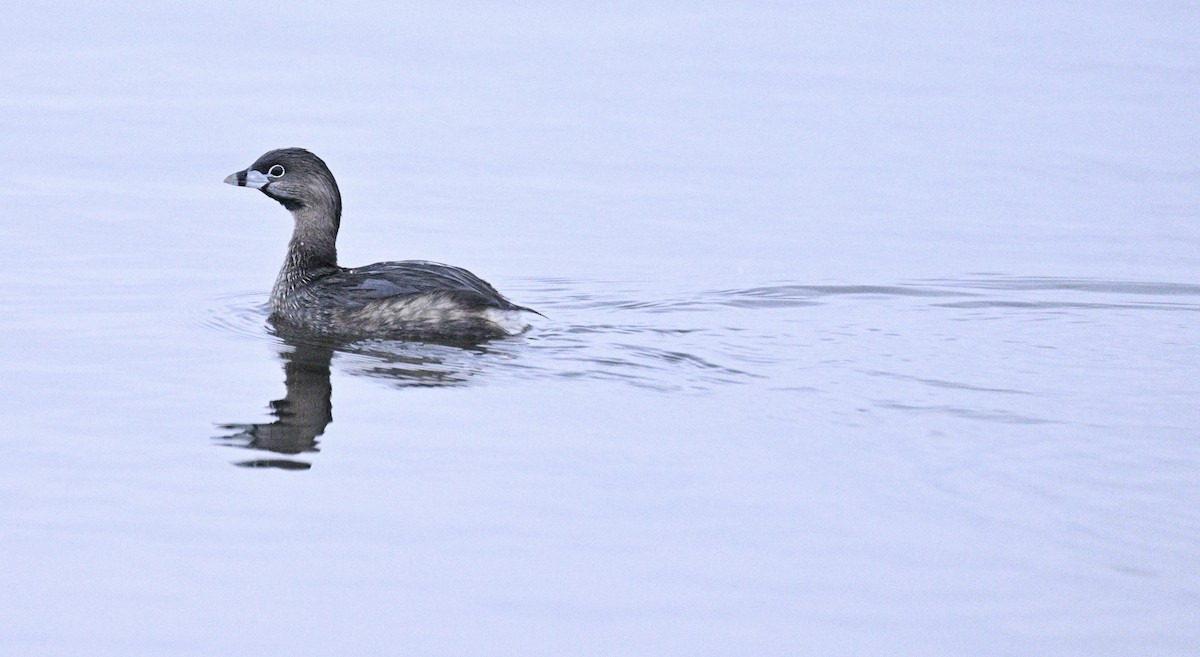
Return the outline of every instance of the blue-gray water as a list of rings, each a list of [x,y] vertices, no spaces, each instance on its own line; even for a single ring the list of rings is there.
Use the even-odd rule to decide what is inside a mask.
[[[0,47],[0,234],[5,254],[0,321],[0,653],[7,655],[1196,655],[1200,650],[1200,13],[1194,3],[844,4],[828,8],[759,3],[638,3],[607,6],[271,3],[105,5],[68,2],[7,7]],[[261,194],[220,184],[270,147],[307,146],[331,164],[347,201],[339,252],[346,265],[419,257],[465,266],[549,317],[526,336],[473,349],[379,342],[331,351],[274,337],[262,309],[290,231],[287,212]]]

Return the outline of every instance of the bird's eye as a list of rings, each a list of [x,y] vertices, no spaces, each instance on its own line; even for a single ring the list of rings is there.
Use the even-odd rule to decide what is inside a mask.
[[[281,165],[278,164],[271,166],[267,172],[267,176],[273,178],[277,178],[282,177],[285,173],[285,168]]]

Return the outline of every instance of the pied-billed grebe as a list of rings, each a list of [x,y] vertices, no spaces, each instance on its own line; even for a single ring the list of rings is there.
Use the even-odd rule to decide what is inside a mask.
[[[336,182],[325,161],[301,147],[268,151],[248,168],[227,176],[225,183],[257,189],[284,206],[294,216],[294,229],[286,259],[270,295],[272,318],[307,331],[342,337],[384,337],[443,338],[472,340],[513,335],[528,328],[527,316],[536,312],[510,302],[486,282],[462,268],[424,261],[383,262],[356,268],[343,268],[337,264],[336,241],[341,212],[341,198]]]

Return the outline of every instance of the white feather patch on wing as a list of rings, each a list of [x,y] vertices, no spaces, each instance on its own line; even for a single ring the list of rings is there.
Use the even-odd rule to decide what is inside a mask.
[[[483,317],[509,335],[517,335],[526,331],[531,327],[530,319],[531,313],[515,310],[503,310],[491,308],[483,311]]]

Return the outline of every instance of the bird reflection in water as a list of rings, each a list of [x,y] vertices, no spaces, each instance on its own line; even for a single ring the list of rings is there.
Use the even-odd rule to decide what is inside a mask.
[[[465,384],[472,372],[469,367],[455,367],[455,358],[485,351],[478,345],[444,345],[413,343],[359,343],[348,345],[291,338],[281,335],[283,346],[280,353],[284,371],[285,397],[268,403],[274,421],[261,423],[230,423],[217,425],[225,433],[213,439],[217,444],[274,453],[283,456],[234,462],[240,467],[303,470],[311,469],[311,463],[293,458],[301,454],[319,452],[318,439],[333,420],[332,409],[331,363],[335,351],[355,358],[359,367],[350,368],[352,373],[386,380],[399,387],[457,386]]]

